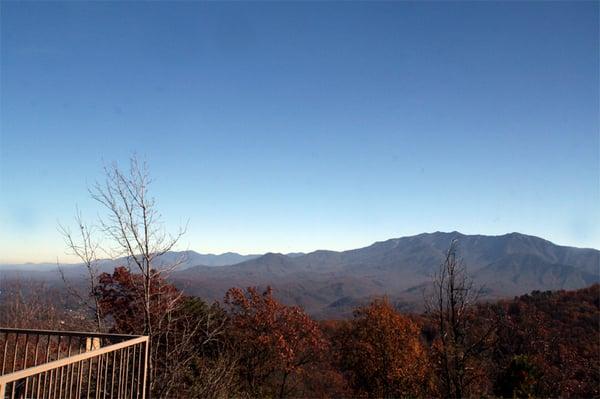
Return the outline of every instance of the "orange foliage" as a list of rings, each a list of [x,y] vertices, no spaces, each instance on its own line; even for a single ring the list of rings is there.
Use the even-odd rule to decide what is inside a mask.
[[[533,393],[538,396],[585,397],[600,397],[600,285],[596,284],[591,287],[575,291],[537,292],[493,305],[502,315],[495,351],[494,362],[499,365],[498,380],[510,368],[515,356],[525,356],[534,368],[539,371],[539,378],[533,385]],[[498,386],[497,390],[501,391],[504,387]]]
[[[396,311],[386,299],[374,301],[368,306],[356,310],[354,318],[343,330],[345,330],[338,339],[340,362],[340,367],[345,371],[356,394],[369,397],[389,397],[418,396],[426,393],[429,385],[429,380],[426,351],[420,339],[420,330],[417,324]]]
[[[299,386],[303,376],[307,373],[309,365],[319,362],[328,344],[316,323],[298,307],[284,306],[274,299],[270,288],[261,293],[255,288],[248,288],[245,292],[237,288],[232,288],[227,293],[225,299],[230,318],[230,335],[240,357],[240,374],[251,395],[256,396],[287,396]]]

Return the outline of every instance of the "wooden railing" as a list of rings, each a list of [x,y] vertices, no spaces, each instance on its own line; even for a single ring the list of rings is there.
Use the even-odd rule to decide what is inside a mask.
[[[148,336],[139,336],[63,331],[32,330],[0,328],[0,399],[51,398],[142,398],[146,397],[148,351]]]

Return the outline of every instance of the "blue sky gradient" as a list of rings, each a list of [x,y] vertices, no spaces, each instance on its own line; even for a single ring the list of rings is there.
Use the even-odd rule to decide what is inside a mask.
[[[114,161],[125,164],[132,151],[147,159],[155,180],[153,191],[169,228],[189,220],[189,230],[180,248],[206,252],[238,251],[244,253],[350,249],[378,240],[436,230],[488,234],[517,231],[546,238],[560,244],[600,248],[599,101],[599,2],[320,3],[68,2],[1,2],[0,262],[68,260],[56,223],[70,223],[77,204],[88,219],[95,219],[99,208],[87,197],[87,186],[102,177],[102,162]]]

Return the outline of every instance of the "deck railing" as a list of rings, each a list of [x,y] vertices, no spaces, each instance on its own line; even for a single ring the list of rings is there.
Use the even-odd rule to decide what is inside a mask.
[[[78,332],[0,328],[0,399],[51,398],[96,398],[146,398],[148,350],[148,336],[139,336]]]

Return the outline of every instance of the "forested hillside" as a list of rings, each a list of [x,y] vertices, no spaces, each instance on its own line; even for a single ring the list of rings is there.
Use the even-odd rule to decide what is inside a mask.
[[[443,378],[444,372],[457,373],[443,368],[443,359],[450,354],[443,340],[435,312],[414,314],[401,312],[386,298],[377,299],[365,306],[356,308],[349,320],[315,321],[299,307],[283,305],[274,298],[271,290],[231,288],[220,305],[206,303],[200,298],[182,296],[176,288],[165,281],[153,282],[152,292],[162,299],[152,302],[155,326],[155,364],[159,371],[154,391],[157,397],[301,397],[412,397],[453,396]],[[512,299],[470,306],[460,327],[464,337],[453,342],[451,349],[462,353],[461,397],[599,397],[600,375],[600,284],[574,291],[535,292]],[[85,308],[76,308],[58,292],[30,283],[4,280],[0,293],[0,326],[59,329],[95,329],[94,324]],[[114,333],[143,333],[142,303],[135,299],[138,277],[121,268],[101,276],[98,294],[105,329]],[[159,315],[165,312],[170,314],[167,325],[158,325],[165,322]]]
[[[351,317],[353,306],[369,303],[373,297],[387,295],[393,301],[413,310],[422,309],[423,292],[428,289],[433,274],[444,257],[449,241],[458,240],[459,252],[475,282],[484,289],[484,297],[489,300],[496,300],[539,290],[578,289],[600,281],[600,254],[599,250],[561,246],[538,237],[517,233],[495,236],[462,234],[458,232],[435,232],[387,240],[362,248],[339,252],[333,251],[318,251],[294,257],[272,253],[234,265],[218,267],[197,266],[173,273],[170,279],[187,293],[218,301],[231,286],[273,287],[277,298],[286,304],[301,306],[313,316],[322,319]]]

